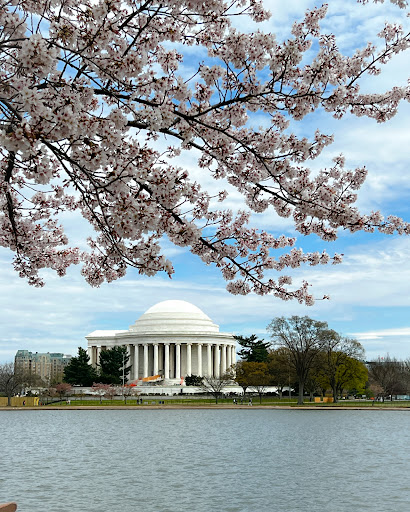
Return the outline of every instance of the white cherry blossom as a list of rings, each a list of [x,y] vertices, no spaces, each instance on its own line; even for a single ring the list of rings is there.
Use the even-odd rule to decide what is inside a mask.
[[[280,274],[288,268],[340,263],[341,255],[305,253],[294,245],[296,239],[252,228],[250,212],[270,212],[293,219],[296,230],[304,235],[313,233],[324,240],[335,240],[340,229],[409,234],[410,225],[394,215],[384,218],[378,211],[363,215],[355,205],[357,193],[367,176],[367,168],[346,169],[343,155],[336,156],[332,165],[312,174],[309,163],[334,141],[331,135],[318,130],[309,138],[301,138],[290,132],[291,124],[320,109],[339,119],[348,112],[384,123],[395,114],[401,101],[409,99],[409,87],[394,87],[390,91],[361,94],[360,79],[378,74],[385,63],[409,47],[409,35],[400,25],[387,23],[374,40],[351,56],[340,54],[334,35],[321,32],[321,23],[327,12],[326,4],[307,12],[304,20],[293,25],[291,37],[286,42],[259,31],[246,35],[231,26],[231,16],[242,15],[259,22],[270,16],[259,0],[161,0],[0,0],[1,95],[0,140],[1,169],[0,192],[0,245],[15,251],[14,269],[32,285],[42,286],[39,270],[50,267],[62,276],[70,265],[82,263],[82,275],[93,286],[122,277],[130,265],[149,277],[161,271],[171,276],[175,270],[160,248],[163,237],[219,268],[231,294],[270,293],[282,299],[313,304],[313,296],[306,281],[296,289],[289,276]],[[234,214],[223,206],[228,197],[223,183],[216,197],[222,209],[215,209],[213,198],[178,164],[181,151],[199,150],[198,166],[217,180],[223,178],[243,195],[248,210]],[[61,223],[61,213],[77,210],[92,226],[97,234],[88,240],[89,252],[70,246]],[[208,56],[189,77],[182,69],[185,47],[205,48]],[[248,122],[255,111],[267,117],[271,123],[256,130]],[[162,133],[170,145],[164,154],[155,142]],[[391,0],[399,9],[408,6],[405,0]]]

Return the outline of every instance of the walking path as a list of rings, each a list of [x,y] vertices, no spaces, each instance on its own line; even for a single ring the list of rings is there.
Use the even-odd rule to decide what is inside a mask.
[[[9,407],[0,407],[0,411],[15,410],[15,411],[30,410],[42,411],[47,410],[122,410],[155,410],[159,409],[163,410],[170,409],[218,409],[225,410],[229,409],[262,410],[319,410],[378,410],[389,411],[393,410],[410,411],[410,407],[406,406],[359,406],[345,406],[341,405],[323,406],[315,406],[307,405],[299,406],[295,405],[291,406],[279,405],[254,405],[251,407],[247,405],[219,404],[203,404],[205,405],[195,404],[186,405],[180,404],[171,404],[167,405],[152,405],[104,406],[101,405],[91,406],[86,405],[82,406],[71,405],[67,406]],[[0,512],[4,511],[0,507]]]

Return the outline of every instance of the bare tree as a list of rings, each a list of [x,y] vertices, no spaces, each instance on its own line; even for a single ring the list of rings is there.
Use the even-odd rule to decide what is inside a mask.
[[[128,385],[126,385],[121,388],[121,389],[124,402],[125,406],[127,403],[127,398],[134,396],[136,396],[138,393],[136,389]]]
[[[221,397],[223,389],[226,386],[232,381],[232,374],[228,372],[229,373],[225,373],[218,377],[213,377],[207,376],[203,377],[202,383],[200,387],[202,390],[212,395],[215,399],[217,405],[219,397]]]
[[[382,391],[381,395],[383,400],[389,395],[391,400],[393,399],[393,395],[403,391],[406,386],[405,377],[404,364],[400,361],[387,355],[386,357],[369,362],[369,369],[370,379],[381,387]]]
[[[275,345],[279,347],[284,347],[288,349],[290,358],[290,363],[294,370],[297,376],[299,387],[298,405],[303,404],[303,397],[305,384],[307,380],[311,369],[318,355],[323,349],[329,337],[332,337],[334,332],[329,329],[327,323],[316,321],[306,316],[302,317],[297,316],[293,316],[287,319],[283,317],[277,317],[268,325],[267,330],[271,333],[271,337]]]
[[[30,371],[22,371],[21,373],[22,383],[23,381],[23,386],[27,388],[38,387],[44,387],[47,385],[46,384],[43,380],[40,375],[37,374]]]
[[[113,400],[114,396],[117,396],[115,395],[119,394],[117,388],[109,384],[105,391],[104,396],[105,397],[109,400]]]
[[[21,391],[23,384],[23,376],[20,372],[15,369],[14,363],[10,362],[8,363],[0,364],[0,392],[5,394],[8,399],[8,406],[11,406],[11,398],[17,393]]]
[[[64,395],[67,399],[69,397],[67,396],[71,393],[72,389],[71,385],[67,383],[58,383],[55,387],[56,392],[59,396],[61,401]]]
[[[92,387],[92,389],[100,398],[100,405],[102,402],[102,398],[103,396],[107,396],[112,393],[113,388],[110,384],[98,383],[94,383]]]
[[[404,382],[405,386],[406,394],[410,394],[410,358],[405,359],[403,362]]]

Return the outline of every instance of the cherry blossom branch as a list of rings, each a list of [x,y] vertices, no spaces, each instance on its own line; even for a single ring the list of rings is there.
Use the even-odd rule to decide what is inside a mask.
[[[189,177],[189,172],[173,164],[182,151],[195,149],[200,155],[197,165],[217,179],[224,178],[240,192],[248,209],[257,213],[269,210],[282,217],[292,217],[295,229],[303,234],[316,234],[324,240],[336,240],[338,229],[409,233],[409,224],[392,215],[384,219],[379,212],[364,215],[353,205],[368,171],[363,167],[347,170],[342,155],[321,172],[311,173],[309,165],[333,139],[317,130],[310,140],[289,133],[288,126],[320,108],[339,119],[348,111],[384,122],[395,114],[401,101],[410,99],[409,88],[400,86],[379,94],[361,94],[359,85],[364,76],[377,74],[383,64],[409,47],[409,37],[399,25],[387,24],[378,35],[385,43],[381,50],[370,44],[348,57],[339,52],[334,35],[321,33],[320,22],[326,15],[326,5],[307,12],[303,21],[294,24],[291,38],[279,44],[273,34],[243,34],[231,27],[230,17],[246,15],[259,22],[269,16],[258,1],[228,0],[191,1],[80,0],[53,1],[39,0],[0,1],[0,64],[1,68],[0,131],[1,170],[3,178],[0,197],[0,244],[17,252],[16,269],[34,285],[42,285],[39,270],[53,267],[61,276],[69,265],[83,261],[82,273],[93,286],[124,276],[128,265],[149,276],[164,270],[170,277],[175,270],[160,249],[163,236],[220,269],[231,293],[270,293],[285,300],[294,299],[311,305],[313,299],[306,282],[294,290],[290,276],[279,275],[276,281],[269,277],[287,268],[340,262],[341,256],[315,252],[306,254],[294,247],[295,239],[249,228],[250,213],[216,209],[212,204],[216,197],[223,202],[227,193],[222,189],[210,195]],[[65,210],[80,212],[96,231],[88,252],[70,247],[57,218]],[[203,47],[209,55],[188,77],[181,66],[183,45]],[[271,122],[270,128],[252,129],[252,112],[258,112]],[[161,153],[154,141],[162,134],[172,141],[167,151]],[[394,0],[402,8],[404,0]]]

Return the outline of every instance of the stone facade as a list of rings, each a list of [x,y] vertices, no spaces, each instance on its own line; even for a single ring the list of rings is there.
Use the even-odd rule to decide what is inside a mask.
[[[72,356],[61,353],[43,353],[33,352],[26,350],[18,350],[15,357],[15,368],[26,375],[35,375],[41,378],[46,384],[50,384],[54,379],[61,380],[66,366],[70,363]]]
[[[157,376],[166,383],[179,383],[188,375],[211,376],[218,376],[226,371],[230,366],[236,362],[236,346],[234,337],[228,333],[221,333],[218,326],[196,306],[184,301],[175,300],[161,302],[147,310],[128,330],[114,331],[95,331],[87,336],[88,344],[88,351],[92,365],[97,366],[100,351],[115,346],[126,346],[130,357],[131,371],[130,380],[135,381],[153,376]]]

